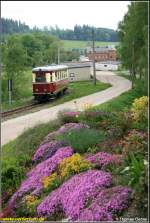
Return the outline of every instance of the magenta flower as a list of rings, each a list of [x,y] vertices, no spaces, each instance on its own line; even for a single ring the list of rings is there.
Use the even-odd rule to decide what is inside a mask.
[[[83,128],[89,128],[89,126],[85,124],[81,123],[67,123],[65,124],[58,129],[57,131],[51,132],[46,136],[40,146],[53,140],[55,140],[55,137],[60,134],[68,132],[71,130],[79,130]]]
[[[81,123],[66,123],[66,124],[59,128],[58,132],[61,133],[59,134],[65,133],[71,130],[79,130],[83,128],[89,128],[89,126],[85,124]]]
[[[85,209],[84,209],[78,219],[78,220],[83,221],[89,220],[98,221],[112,221],[113,219],[113,214],[119,214],[128,207],[129,203],[130,196],[132,191],[130,188],[121,186],[116,186],[116,187],[104,189],[100,192],[90,205]],[[87,213],[90,213],[90,217],[91,219],[88,218]]]
[[[94,164],[95,164],[100,167],[104,167],[110,164],[113,164],[118,165],[122,163],[123,161],[123,156],[121,155],[112,154],[104,152],[99,152],[93,155],[94,154],[91,154],[89,155],[85,158],[89,161]]]
[[[56,140],[52,140],[54,141],[51,141],[47,143],[40,145],[33,157],[32,160],[37,162],[38,161],[44,160],[49,158],[52,157],[59,148],[66,146],[66,143],[57,141]]]
[[[60,162],[65,158],[71,156],[73,153],[73,149],[70,147],[62,147],[50,158],[37,165],[36,167],[29,172],[27,174],[27,179],[23,181],[20,187],[15,193],[12,197],[9,202],[9,205],[12,206],[15,204],[17,198],[21,198],[24,194],[31,193],[32,195],[36,195],[39,194],[43,187],[42,181],[43,177],[49,176],[57,167]]]
[[[103,171],[94,170],[90,170],[88,171],[74,176],[63,184],[59,188],[54,191],[42,201],[42,202],[37,208],[37,212],[39,216],[43,216],[48,217],[54,214],[57,209],[57,207],[62,207],[62,210],[66,216],[67,217],[73,220],[77,220],[79,217],[81,213],[86,206],[90,199],[92,199],[97,196],[98,193],[103,189],[107,187],[112,183],[112,179],[111,174]]]
[[[64,112],[63,115],[71,117],[75,117],[81,114],[80,113],[79,111],[67,111],[69,112]]]

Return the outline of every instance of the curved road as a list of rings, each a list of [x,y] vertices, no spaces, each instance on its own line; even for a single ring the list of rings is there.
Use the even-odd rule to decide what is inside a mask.
[[[97,71],[96,76],[97,74],[97,79],[101,81],[107,83],[109,83],[113,86],[109,88],[100,92],[96,93],[76,99],[47,109],[44,109],[40,111],[15,118],[6,121],[2,123],[1,124],[1,145],[3,145],[16,138],[25,130],[38,124],[45,123],[51,120],[53,120],[57,118],[57,113],[65,109],[79,110],[81,111],[86,103],[90,104],[95,105],[101,104],[113,98],[118,96],[122,93],[127,91],[132,88],[131,87],[131,82],[128,80],[122,77],[116,75],[112,72],[108,71]]]

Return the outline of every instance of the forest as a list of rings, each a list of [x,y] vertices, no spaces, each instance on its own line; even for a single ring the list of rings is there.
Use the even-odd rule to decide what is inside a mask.
[[[50,26],[51,27],[44,26],[42,30],[37,27],[36,26],[31,29],[29,26],[24,23],[22,23],[19,21],[15,21],[11,19],[7,19],[3,18],[1,19],[2,27],[2,34],[3,34],[24,33],[43,32],[43,33],[48,34],[55,36],[60,39],[65,40],[91,40],[91,37],[92,29],[94,29],[95,35],[95,40],[98,41],[117,42],[118,40],[118,34],[115,30],[106,28],[99,28],[93,27],[86,25],[81,26],[79,25],[75,25],[73,30],[69,29],[61,29],[57,26],[54,27]]]
[[[130,70],[130,72],[132,76],[132,84],[134,81],[135,78],[136,80],[136,75],[140,75],[140,78],[142,78],[145,80],[144,83],[148,84],[148,2],[132,2],[128,7],[128,11],[121,22],[119,24],[118,29],[120,44],[118,48],[118,52],[123,65],[126,69]]]

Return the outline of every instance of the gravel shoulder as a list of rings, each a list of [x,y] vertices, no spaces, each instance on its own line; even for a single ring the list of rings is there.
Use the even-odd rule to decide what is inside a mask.
[[[112,72],[108,71],[97,71],[96,76],[97,74],[97,79],[105,83],[109,83],[113,86],[109,88],[100,92],[96,93],[76,99],[47,109],[43,109],[37,112],[32,113],[21,116],[16,118],[10,119],[1,123],[1,146],[18,137],[22,132],[31,127],[33,127],[37,125],[38,124],[45,123],[52,120],[55,120],[59,111],[63,111],[65,109],[80,110],[81,112],[84,108],[84,105],[87,104],[98,105],[108,101],[115,97],[116,97],[125,92],[131,89],[131,82],[128,80],[122,77],[116,75]]]

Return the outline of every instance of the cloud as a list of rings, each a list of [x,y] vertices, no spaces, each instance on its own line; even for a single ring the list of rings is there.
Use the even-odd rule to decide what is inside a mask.
[[[96,27],[103,27],[108,28],[117,29],[118,22],[122,19],[124,15],[127,11],[127,5],[129,5],[129,1],[11,1],[2,1],[1,4],[2,8],[1,13],[2,11],[2,17],[6,18],[10,18],[24,22],[31,27],[36,26],[40,28],[47,26],[53,26],[57,25],[61,28],[73,28],[75,24],[81,25],[85,24],[92,25]]]

